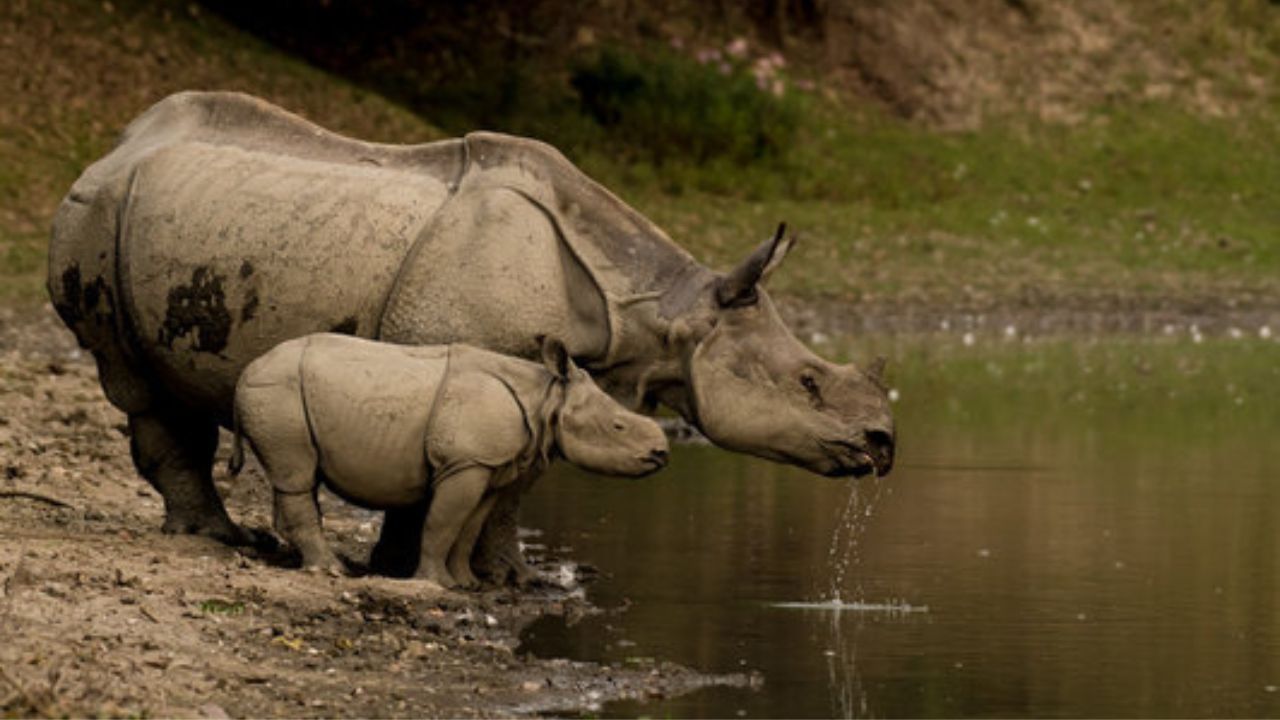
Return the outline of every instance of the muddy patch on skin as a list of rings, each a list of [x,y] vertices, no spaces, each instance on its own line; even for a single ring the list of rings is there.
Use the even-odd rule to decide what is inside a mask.
[[[159,332],[158,342],[171,349],[177,340],[190,337],[193,350],[216,354],[225,349],[229,338],[232,318],[227,308],[222,276],[204,267],[194,269],[190,284],[173,287],[168,293],[165,320]]]
[[[575,592],[552,588],[531,592],[449,593],[427,582],[374,577],[338,578],[291,569],[288,555],[235,550],[202,538],[161,535],[162,501],[134,472],[128,454],[126,418],[104,401],[92,365],[52,325],[36,324],[0,351],[0,638],[0,715],[107,716],[510,716],[555,712],[589,712],[610,700],[671,696],[710,684],[749,685],[750,677],[703,675],[665,662],[638,668],[535,658],[516,653],[520,631],[536,618],[550,614],[569,618],[599,612]],[[379,531],[379,518],[324,495],[326,530],[340,553],[361,567]],[[270,493],[259,469],[251,463],[234,483],[225,477],[226,437],[215,475],[233,517],[255,528],[269,525]]]

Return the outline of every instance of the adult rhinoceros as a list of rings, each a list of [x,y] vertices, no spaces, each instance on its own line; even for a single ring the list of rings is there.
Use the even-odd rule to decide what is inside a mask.
[[[412,344],[466,343],[517,356],[537,357],[540,337],[556,336],[611,394],[636,407],[652,409],[658,402],[676,410],[718,445],[838,477],[890,470],[895,432],[879,374],[830,363],[811,353],[788,332],[760,283],[781,261],[792,244],[779,233],[726,275],[707,270],[643,217],[541,142],[485,132],[416,146],[381,145],[341,137],[254,97],[230,93],[181,93],[162,100],[129,125],[115,149],[84,171],[56,212],[49,257],[49,290],[59,315],[96,359],[106,397],[127,414],[136,469],[164,496],[167,532],[206,534],[233,543],[252,539],[229,519],[210,477],[218,427],[230,424],[236,377],[249,362],[282,341],[322,330]],[[391,515],[381,543],[413,526],[412,515]],[[508,549],[514,545],[514,524],[492,534]]]

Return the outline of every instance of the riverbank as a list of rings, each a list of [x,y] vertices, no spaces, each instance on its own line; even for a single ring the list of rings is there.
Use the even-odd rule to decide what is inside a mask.
[[[569,559],[541,556],[540,565],[563,580],[564,586],[529,592],[449,593],[430,583],[373,577],[333,578],[289,568],[289,558],[232,549],[202,538],[162,535],[162,500],[132,469],[123,415],[106,403],[89,360],[47,310],[36,316],[0,318],[0,636],[0,714],[7,716],[235,716],[418,717],[517,716],[551,712],[590,712],[609,700],[666,697],[711,684],[751,685],[749,676],[709,676],[653,658],[611,665],[536,658],[517,652],[521,630],[536,618],[551,615],[568,619],[611,611],[592,606],[579,583],[586,573]],[[225,441],[215,476],[232,515],[253,527],[269,527],[270,496],[260,471],[251,463],[235,482],[225,477]],[[358,568],[377,535],[378,518],[325,495],[326,532]]]
[[[707,685],[754,686],[759,675],[713,676],[644,656],[609,664],[532,657],[518,652],[521,633],[533,620],[549,616],[575,619],[608,612],[585,600],[581,571],[570,557],[540,556],[541,565],[568,583],[532,593],[451,594],[426,583],[370,577],[337,578],[301,573],[279,557],[231,549],[204,539],[162,535],[162,501],[132,468],[123,416],[103,398],[91,360],[48,307],[0,308],[0,556],[0,631],[13,640],[0,649],[0,711],[16,715],[309,716],[507,716],[550,712],[591,712],[608,701],[668,698]],[[1028,408],[1060,403],[1108,414],[1131,387],[1162,386],[1192,390],[1228,395],[1247,412],[1261,412],[1268,393],[1240,379],[1247,376],[1266,382],[1266,375],[1186,360],[1177,348],[1219,336],[1252,358],[1280,337],[1280,317],[1267,306],[1024,308],[1016,309],[876,307],[807,303],[783,297],[782,311],[799,335],[826,356],[891,355],[890,381],[903,392],[898,408],[904,424],[960,384],[980,382],[990,396],[1037,397]],[[225,443],[215,474],[233,516],[254,527],[269,527],[270,498],[264,480],[252,461],[238,481],[225,477]],[[325,495],[327,532],[346,556],[360,565],[377,534],[378,518]],[[1094,397],[1079,390],[1079,362],[1099,365],[1115,381]],[[1111,336],[1117,350],[1077,360],[1069,349]],[[1030,365],[1017,348],[1043,339],[1044,358]],[[971,423],[983,407],[952,407],[956,422]]]

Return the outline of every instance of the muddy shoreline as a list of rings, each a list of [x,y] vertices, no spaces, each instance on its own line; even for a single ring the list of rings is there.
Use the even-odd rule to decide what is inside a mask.
[[[291,569],[289,557],[228,548],[206,539],[162,535],[162,500],[133,472],[123,416],[104,401],[92,362],[47,307],[0,310],[0,635],[0,709],[5,715],[314,716],[518,716],[545,713],[591,713],[609,700],[668,697],[713,684],[754,686],[762,679],[746,675],[712,676],[658,660],[613,666],[531,657],[517,651],[521,629],[545,614],[574,618],[609,611],[588,602],[571,558],[539,557],[543,569],[568,580],[565,586],[526,592],[449,593],[424,582],[369,577],[333,578]],[[959,332],[998,333],[1012,324],[1022,333],[1080,335],[1187,332],[1280,331],[1280,304],[1187,301],[1152,305],[1076,304],[1016,307],[858,306],[784,299],[781,310],[802,338]],[[326,529],[343,554],[359,567],[377,535],[379,518],[327,496]],[[265,481],[252,461],[240,478],[231,482],[221,461],[215,476],[233,517],[255,527],[268,528],[270,501]]]
[[[339,578],[297,571],[288,555],[233,549],[205,539],[161,534],[162,500],[131,468],[124,416],[104,401],[93,365],[55,318],[45,313],[0,322],[0,638],[0,714],[7,716],[117,716],[448,717],[591,713],[610,700],[660,698],[718,684],[749,686],[761,681],[748,675],[711,676],[653,658],[613,666],[536,657],[518,652],[520,631],[539,616],[558,615],[570,621],[589,614],[624,611],[596,608],[587,600],[581,582],[588,575],[566,558],[535,557],[541,568],[565,583],[523,592],[450,593],[423,581],[365,577]],[[225,474],[226,436],[215,475],[232,516],[253,527],[269,527],[270,492],[255,463],[233,482]],[[379,517],[323,495],[329,537],[358,570],[377,536]]]

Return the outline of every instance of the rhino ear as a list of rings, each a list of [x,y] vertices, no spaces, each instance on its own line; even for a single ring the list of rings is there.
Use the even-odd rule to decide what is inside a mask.
[[[763,243],[738,266],[718,281],[716,288],[716,298],[721,307],[740,307],[753,304],[757,297],[756,287],[779,266],[794,244],[794,240],[786,237],[786,223],[782,222],[778,227],[773,237]]]
[[[541,347],[541,355],[545,368],[562,381],[566,381],[573,366],[566,347],[560,340],[549,337],[543,337]]]

